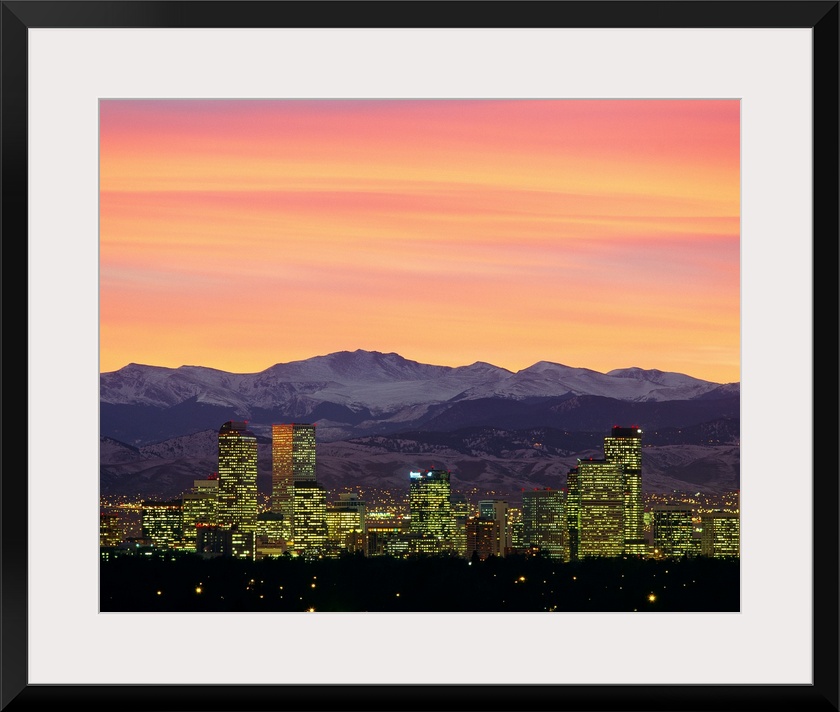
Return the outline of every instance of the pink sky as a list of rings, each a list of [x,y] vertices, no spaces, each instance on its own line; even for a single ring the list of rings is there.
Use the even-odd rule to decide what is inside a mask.
[[[260,371],[274,364],[357,348],[397,353],[420,362],[456,366],[483,360],[515,371],[542,359],[602,371],[633,366],[680,372],[720,383],[740,381],[739,264],[739,105],[737,101],[381,100],[175,101],[109,100],[101,102],[101,197],[100,370],[113,371],[131,362],[162,366],[199,365],[242,373]]]

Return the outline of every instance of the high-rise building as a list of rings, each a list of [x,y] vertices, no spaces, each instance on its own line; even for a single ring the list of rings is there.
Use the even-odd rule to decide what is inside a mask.
[[[567,532],[568,526],[565,503],[565,495],[562,490],[546,488],[523,492],[522,499],[523,536],[527,547],[537,549],[548,557],[561,560],[568,560]]]
[[[567,475],[567,500],[566,505],[567,527],[567,537],[569,556],[569,561],[577,561],[579,558],[579,533],[580,523],[579,519],[580,503],[580,493],[578,483],[578,479],[579,471],[577,467],[569,468]]]
[[[694,535],[693,511],[691,507],[672,505],[655,505],[652,510],[653,520],[653,540],[654,556],[658,558],[673,558],[694,555],[696,551],[696,541]]]
[[[407,520],[391,518],[380,520],[374,520],[366,522],[365,549],[368,556],[393,555],[397,552],[407,553],[408,549],[406,538],[409,533],[409,526]]]
[[[272,425],[272,485],[270,508],[275,514],[281,514],[287,519],[291,521],[294,509],[293,500],[294,484],[298,482],[316,482],[316,457],[315,424],[290,423]]]
[[[450,472],[442,469],[420,471],[412,471],[409,475],[410,532],[436,540],[437,550],[442,551],[453,549],[453,530],[454,522],[452,514],[450,498],[451,494]]]
[[[465,494],[453,492],[450,497],[450,503],[453,519],[453,545],[457,554],[462,557],[466,557],[467,553],[466,532],[466,523],[471,514],[471,506]]]
[[[726,557],[740,557],[740,518],[739,513],[722,511],[701,514],[701,555],[719,558]]]
[[[259,513],[257,520],[256,538],[255,542],[258,558],[263,558],[281,555],[286,551],[287,543],[291,538],[290,524],[282,515],[267,511]]]
[[[326,489],[321,485],[312,481],[301,481],[294,484],[293,500],[294,506],[292,524],[293,550],[299,554],[308,555],[316,555],[321,554],[326,550],[328,532],[327,527],[327,518]]]
[[[142,506],[142,532],[143,538],[149,540],[152,546],[156,548],[175,548],[180,544],[182,536],[182,508],[180,500],[170,501],[143,501]]]
[[[578,459],[577,487],[579,494],[578,516],[579,528],[578,552],[579,558],[594,557],[612,557],[621,556],[625,550],[625,540],[624,513],[625,509],[623,468],[621,464],[603,459],[598,460],[590,458],[585,460]]]
[[[510,527],[508,521],[508,504],[505,500],[489,499],[478,501],[479,518],[484,519],[492,519],[498,523],[497,534],[497,538],[493,548],[493,555],[504,557],[509,551],[511,547],[511,536]]]
[[[107,548],[120,546],[124,538],[124,533],[120,513],[116,508],[111,510],[104,510],[100,512],[100,547]]]
[[[640,555],[645,554],[647,548],[644,533],[644,504],[642,496],[642,429],[636,426],[628,427],[613,426],[610,436],[604,438],[604,450],[605,458],[608,462],[619,463],[623,466],[624,486],[624,516],[625,538],[624,553]]]
[[[526,553],[528,546],[525,540],[524,533],[524,524],[522,506],[518,507],[510,507],[508,510],[508,524],[510,529],[511,547],[511,551],[520,554]]]
[[[219,481],[215,474],[209,478],[200,480],[195,480],[192,489],[182,494],[182,525],[184,548],[195,552],[197,544],[197,524],[217,524],[218,491]]]
[[[355,535],[360,534],[364,535],[365,527],[364,504],[360,507],[353,506],[350,500],[341,500],[326,506],[327,544],[332,552],[347,551],[351,549],[356,539]]]
[[[471,517],[467,520],[465,527],[466,539],[466,558],[471,559],[474,555],[483,560],[492,555],[497,555],[499,536],[499,522],[493,518]]]
[[[220,427],[218,438],[218,474],[219,478],[217,520],[222,527],[234,527],[243,532],[254,532],[256,528],[257,512],[257,445],[256,436],[248,430],[246,422],[229,421]]]

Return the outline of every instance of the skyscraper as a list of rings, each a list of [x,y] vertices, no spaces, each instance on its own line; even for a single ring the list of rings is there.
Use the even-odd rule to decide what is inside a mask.
[[[563,490],[540,489],[522,492],[523,537],[527,546],[538,548],[543,554],[555,559],[568,560],[567,533],[567,518],[565,504],[565,496]]]
[[[292,520],[294,510],[293,499],[293,485],[298,482],[314,482],[316,478],[316,461],[315,424],[291,423],[289,424],[273,424],[272,429],[272,487],[270,508],[273,513],[283,515],[288,521]]]
[[[439,551],[453,549],[452,539],[454,522],[451,509],[450,494],[451,496],[450,471],[435,469],[436,470],[414,471],[409,473],[410,533],[436,539]]]
[[[718,557],[740,557],[740,520],[739,513],[733,512],[715,511],[701,515],[701,552],[703,556]]]
[[[465,557],[467,548],[466,537],[466,523],[470,516],[471,508],[467,497],[462,493],[457,493],[453,492],[450,497],[450,505],[453,518],[453,545],[456,551],[460,556]]]
[[[499,537],[499,522],[495,519],[476,517],[469,517],[465,525],[466,547],[466,558],[470,559],[475,555],[482,560],[496,554]]]
[[[248,430],[246,422],[228,421],[219,429],[218,444],[218,473],[219,477],[217,515],[217,521],[220,526],[230,528],[234,527],[243,532],[252,532],[256,531],[257,509],[257,445],[256,436]]]
[[[327,518],[326,490],[323,486],[313,481],[303,481],[294,483],[292,537],[294,550],[300,554],[309,555],[323,554],[326,548],[328,535]]]
[[[641,555],[646,553],[646,544],[644,536],[644,505],[642,497],[642,429],[636,426],[628,427],[613,426],[610,436],[604,438],[604,452],[606,461],[622,464],[624,473],[624,536],[625,540],[624,553]]]
[[[653,544],[655,556],[665,558],[686,556],[695,554],[699,548],[694,537],[693,510],[689,506],[657,505],[653,509]]]
[[[217,520],[218,490],[219,482],[216,474],[204,480],[195,480],[192,490],[182,493],[182,512],[184,548],[195,551],[197,543],[197,524],[215,524]]]
[[[568,547],[570,561],[577,561],[579,557],[579,531],[580,523],[579,519],[580,501],[580,493],[578,483],[578,479],[579,471],[577,467],[572,467],[567,474],[567,499],[566,508]]]
[[[480,519],[494,519],[498,524],[498,530],[496,542],[494,546],[493,555],[504,557],[511,548],[511,543],[510,528],[508,524],[508,502],[501,500],[490,499],[478,501]]]
[[[365,531],[365,512],[366,506],[356,493],[340,493],[338,501],[326,506],[326,519],[328,543],[332,552],[351,549],[358,540],[363,542]]]
[[[605,459],[597,460],[591,458],[584,460],[578,460],[577,486],[579,493],[579,529],[578,552],[580,559],[591,556],[606,557],[615,557],[624,554],[625,529],[624,524],[624,481],[622,465]]]
[[[142,506],[142,526],[143,538],[148,539],[154,548],[176,548],[180,543],[182,536],[182,506],[180,500],[162,501],[143,501]]]

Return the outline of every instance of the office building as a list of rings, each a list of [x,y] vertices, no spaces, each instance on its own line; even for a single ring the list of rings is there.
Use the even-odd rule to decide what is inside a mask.
[[[567,474],[567,487],[566,508],[567,530],[567,543],[570,561],[577,561],[579,558],[579,527],[580,493],[578,485],[578,478],[579,472],[577,467],[572,467]]]
[[[297,554],[306,555],[320,555],[325,552],[327,544],[327,518],[326,489],[321,485],[312,481],[295,482],[293,488],[292,548]]]
[[[277,514],[270,511],[260,512],[257,518],[256,541],[257,558],[263,558],[282,555],[286,551],[288,542],[291,538],[291,531],[290,522],[284,519],[283,515]]]
[[[365,526],[364,503],[360,503],[361,507],[353,506],[353,500],[340,500],[326,506],[327,542],[330,550],[334,552],[341,551],[349,551],[355,544],[357,534],[364,534]]]
[[[105,548],[116,547],[120,545],[124,538],[124,533],[120,513],[117,509],[105,510],[100,512],[100,547]]]
[[[510,551],[511,545],[511,536],[510,527],[508,521],[508,504],[506,501],[494,499],[485,499],[478,502],[479,519],[491,519],[497,522],[497,538],[493,548],[493,555],[504,557]]]
[[[644,504],[642,496],[642,429],[637,426],[627,427],[614,426],[609,436],[604,439],[604,458],[609,462],[621,464],[623,468],[624,486],[624,516],[625,538],[624,553],[639,555],[645,554],[647,548],[644,533]]]
[[[623,470],[622,465],[608,460],[591,458],[584,460],[578,459],[577,487],[579,495],[578,514],[579,529],[578,554],[581,559],[589,557],[612,557],[621,556],[625,550],[625,529],[624,525],[625,493]]]
[[[154,548],[162,549],[175,548],[180,544],[182,537],[182,508],[180,500],[170,501],[143,501],[142,506],[142,538],[148,540]]]
[[[229,421],[220,427],[218,438],[218,492],[217,521],[223,527],[235,528],[241,531],[254,532],[256,528],[257,512],[257,445],[256,436],[248,430],[246,422]]]
[[[693,510],[689,507],[670,505],[655,505],[652,510],[653,528],[653,553],[656,558],[679,558],[685,556],[691,556],[696,554],[698,541],[694,536]]]
[[[474,555],[481,560],[497,555],[500,532],[499,522],[493,518],[470,517],[465,524],[466,544],[466,558],[471,559]]]
[[[193,487],[182,495],[182,529],[183,545],[185,549],[195,551],[197,546],[197,527],[198,523],[207,524],[217,524],[218,492],[219,480],[215,473],[210,478],[194,481]]]
[[[316,482],[316,457],[315,424],[291,423],[272,425],[272,488],[270,502],[270,510],[276,514],[281,514],[290,521],[293,516],[294,506],[293,502],[294,484],[298,482]]]
[[[466,530],[466,523],[472,512],[471,506],[466,496],[462,493],[457,493],[453,492],[450,497],[450,503],[453,519],[453,533],[452,537],[454,549],[459,556],[466,557],[467,553]]]
[[[409,472],[410,533],[434,539],[438,552],[455,548],[452,540],[454,523],[450,499],[451,495],[450,472],[442,469]]]
[[[740,520],[739,513],[720,511],[701,514],[701,555],[719,558],[740,557]]]
[[[568,526],[565,503],[565,494],[562,490],[546,488],[522,492],[522,503],[523,536],[527,547],[553,559],[568,560],[567,530]]]

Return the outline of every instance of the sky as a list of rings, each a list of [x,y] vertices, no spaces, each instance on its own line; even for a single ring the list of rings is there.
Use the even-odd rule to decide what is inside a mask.
[[[348,349],[393,352],[423,363],[458,367],[482,361],[516,371],[543,360],[604,372],[634,366],[682,373],[718,383],[740,382],[740,108],[737,100],[101,100],[100,105],[100,372],[114,371],[130,363],[172,367],[195,365],[251,374],[274,365]]]

